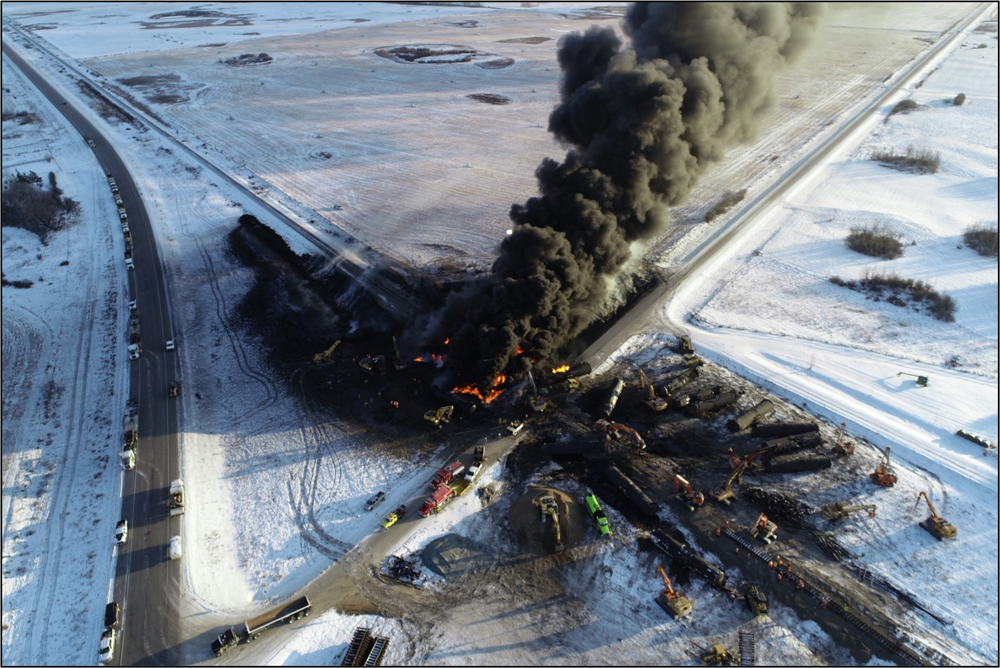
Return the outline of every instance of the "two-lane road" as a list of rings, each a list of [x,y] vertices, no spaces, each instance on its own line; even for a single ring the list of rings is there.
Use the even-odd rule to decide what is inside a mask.
[[[106,173],[114,175],[127,215],[134,243],[133,256],[135,270],[129,272],[130,297],[136,299],[143,352],[138,360],[130,362],[131,396],[138,400],[139,443],[136,470],[126,473],[122,515],[130,524],[129,542],[119,548],[114,597],[122,607],[122,625],[114,664],[148,663],[179,664],[183,659],[176,648],[179,644],[177,616],[181,569],[179,563],[168,561],[167,548],[170,536],[180,533],[180,518],[171,518],[167,509],[169,482],[179,476],[176,401],[167,398],[167,388],[175,374],[174,354],[165,351],[165,341],[173,336],[163,271],[152,230],[139,191],[119,156],[100,132],[35,70],[3,40],[3,52],[81,135],[95,141],[94,154]],[[117,217],[106,222],[120,235],[122,228]],[[105,262],[106,258],[94,258],[94,262]],[[96,651],[99,638],[92,640]],[[124,257],[115,259],[124,265]],[[128,318],[127,310],[120,317]]]

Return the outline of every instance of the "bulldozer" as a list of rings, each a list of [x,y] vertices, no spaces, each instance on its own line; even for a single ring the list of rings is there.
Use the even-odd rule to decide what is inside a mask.
[[[750,532],[751,536],[759,539],[768,544],[775,540],[778,527],[775,523],[770,521],[762,512],[758,517]]]
[[[704,362],[701,357],[695,354],[688,354],[683,356],[681,363],[681,366],[685,368],[694,368],[702,366]]]
[[[890,462],[890,446],[886,446],[882,459],[879,464],[870,475],[870,479],[878,485],[885,487],[892,487],[897,481],[897,476]]]
[[[643,403],[649,407],[653,411],[658,412],[662,411],[668,407],[668,402],[656,395],[655,390],[652,384],[641,369],[638,369],[640,380],[640,389],[644,387],[648,388],[649,395],[649,399],[643,400]]]
[[[676,473],[674,478],[675,492],[675,498],[683,503],[692,511],[703,506],[705,502],[705,497],[702,492],[694,490],[691,484],[684,478]]]
[[[329,348],[324,351],[313,356],[313,363],[318,364],[328,362],[331,360],[334,350],[338,347],[342,340],[336,340]]]
[[[450,422],[454,409],[454,405],[448,405],[435,410],[427,411],[424,416],[424,419],[430,422],[439,428],[441,428],[443,424]]]
[[[875,519],[877,506],[873,504],[865,505],[849,505],[841,500],[831,504],[826,504],[822,506],[822,513],[824,518],[829,521],[842,521],[846,519],[853,513],[859,511],[867,511],[870,518]]]
[[[737,664],[734,656],[724,648],[723,644],[714,644],[712,648],[700,656],[701,663],[705,666],[733,666]]]
[[[919,525],[940,541],[948,539],[953,539],[957,537],[958,530],[955,526],[946,521],[938,515],[927,493],[922,491],[918,494],[914,508],[919,504],[921,497],[923,497],[927,504],[931,514],[927,519],[919,523]]]
[[[359,361],[359,366],[366,372],[370,374],[379,373],[384,376],[386,372],[386,361],[384,355],[373,356],[367,355]]]
[[[844,437],[846,427],[846,423],[842,421],[837,441],[834,447],[834,454],[841,457],[849,456],[854,453],[855,447],[853,443],[845,442]]]
[[[681,619],[690,616],[692,612],[692,604],[689,599],[677,593],[673,588],[671,582],[663,568],[658,565],[657,568],[664,582],[665,586],[655,600],[658,605],[674,619]]]

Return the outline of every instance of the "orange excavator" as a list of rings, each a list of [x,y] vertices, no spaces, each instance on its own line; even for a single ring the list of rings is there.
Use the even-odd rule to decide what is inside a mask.
[[[686,504],[691,511],[703,506],[705,502],[705,497],[702,492],[694,490],[691,484],[684,478],[678,474],[675,474],[674,482],[675,488],[675,498]]]
[[[656,599],[657,604],[675,619],[680,619],[690,615],[693,607],[689,599],[677,593],[673,588],[671,582],[663,568],[658,565],[657,568],[664,582],[665,586]]]
[[[774,540],[778,528],[776,524],[768,519],[765,514],[761,513],[757,519],[754,526],[750,532],[753,537],[758,538],[768,544]]]
[[[606,433],[620,432],[628,434],[634,439],[637,448],[641,450],[645,450],[646,446],[644,441],[637,431],[625,425],[609,421],[604,419],[600,419],[595,424],[595,428],[599,431]]]
[[[640,367],[638,371],[640,378],[640,389],[647,386],[649,393],[649,398],[642,402],[655,412],[660,412],[668,407],[668,402],[655,394],[655,389]]]
[[[897,481],[896,473],[890,463],[890,447],[886,446],[882,459],[879,464],[870,475],[871,480],[882,487],[892,487]]]
[[[927,493],[922,491],[917,495],[915,508],[919,503],[922,496],[925,500],[931,513],[930,517],[919,523],[921,527],[930,533],[939,540],[954,539],[957,535],[958,531],[956,527],[946,521],[938,515]]]

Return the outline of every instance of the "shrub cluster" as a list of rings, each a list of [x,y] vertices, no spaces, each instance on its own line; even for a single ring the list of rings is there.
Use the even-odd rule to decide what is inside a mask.
[[[998,257],[998,228],[995,226],[990,226],[984,223],[978,223],[968,227],[963,236],[966,245],[974,250],[981,255],[988,257]]]
[[[897,275],[866,272],[860,281],[846,280],[834,276],[829,279],[831,283],[865,294],[868,298],[878,301],[884,300],[891,304],[903,307],[908,305],[915,310],[925,309],[929,314],[940,321],[953,322],[957,306],[950,296],[940,294],[925,282],[911,279],[905,279]]]
[[[894,259],[903,255],[903,247],[898,234],[886,230],[877,222],[864,227],[852,227],[846,241],[847,245],[850,249],[863,254],[890,260]]]
[[[707,212],[704,218],[705,222],[710,222],[721,215],[723,215],[744,199],[746,194],[746,188],[739,191],[727,191],[722,198],[711,210]]]
[[[14,120],[16,119],[20,125],[24,125],[31,124],[39,120],[35,114],[26,111],[14,112],[4,110],[2,113],[2,121]]]
[[[47,243],[48,234],[62,229],[72,222],[79,211],[79,204],[70,198],[61,196],[62,192],[57,186],[55,174],[49,173],[49,190],[43,189],[41,177],[33,172],[25,174],[16,171],[14,176],[4,183],[2,194],[2,225],[25,229],[38,235],[43,245]]]
[[[896,154],[893,149],[877,149],[871,154],[871,159],[884,165],[902,171],[908,171],[920,173],[937,173],[940,166],[940,154],[927,149],[915,150],[911,145],[904,154]]]
[[[918,104],[912,99],[905,99],[897,103],[890,112],[889,116],[899,113],[913,110],[917,108]]]
[[[265,64],[272,61],[274,59],[266,53],[262,53],[258,54],[244,54],[226,59],[220,59],[219,62],[233,66],[238,66],[258,64]]]

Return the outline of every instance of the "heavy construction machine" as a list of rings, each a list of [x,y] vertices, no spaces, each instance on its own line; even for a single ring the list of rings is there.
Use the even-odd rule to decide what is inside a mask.
[[[775,523],[769,520],[764,513],[760,513],[754,525],[750,531],[751,536],[759,539],[768,544],[775,540],[778,527]]]
[[[441,428],[443,424],[450,422],[455,407],[453,405],[449,405],[433,410],[427,411],[424,416],[424,419],[430,422],[439,428]]]
[[[736,666],[736,660],[734,656],[724,648],[723,644],[714,644],[712,648],[700,656],[701,663],[705,666]]]
[[[844,437],[846,427],[846,423],[842,421],[837,441],[834,447],[834,454],[841,457],[849,456],[854,453],[855,447],[853,443],[845,442]]]
[[[377,372],[382,375],[385,375],[386,371],[386,363],[384,354],[375,356],[365,355],[367,356],[359,361],[359,365],[366,373],[373,374]]]
[[[777,448],[777,445],[769,445],[758,449],[749,455],[744,460],[734,455],[730,457],[730,462],[734,469],[723,485],[721,489],[713,493],[715,500],[728,505],[734,496],[731,486],[741,484],[744,473],[748,470],[752,468],[754,460],[765,453]]]
[[[684,355],[681,362],[681,366],[685,368],[694,368],[702,366],[704,362],[702,358],[695,354],[687,354],[689,355]]]
[[[705,497],[703,493],[693,489],[692,485],[683,477],[676,473],[674,478],[675,494],[675,498],[685,504],[692,511],[703,506],[705,502]]]
[[[919,525],[940,541],[943,540],[956,538],[958,531],[956,527],[948,522],[938,515],[927,493],[922,491],[917,496],[915,508],[919,503],[922,496],[926,502],[931,514],[927,519],[919,523]]]
[[[883,456],[879,464],[870,475],[871,480],[882,487],[892,487],[897,481],[897,477],[895,472],[890,463],[890,446],[886,446]]]
[[[829,521],[842,521],[847,519],[852,513],[860,511],[866,511],[869,517],[875,519],[877,506],[873,504],[864,505],[860,504],[856,505],[850,505],[842,501],[838,501],[831,504],[826,504],[822,506],[822,513],[824,518]]]
[[[655,412],[660,412],[668,407],[668,402],[656,395],[655,389],[644,373],[641,368],[637,370],[640,377],[640,389],[644,387],[648,388],[649,398],[642,402]]]
[[[313,363],[317,364],[329,362],[332,358],[332,354],[342,341],[337,339],[329,348],[324,351],[313,356]]]
[[[544,526],[547,517],[551,520],[552,530],[554,541],[554,552],[559,552],[563,551],[564,547],[562,540],[558,509],[555,499],[550,493],[537,498],[536,497],[535,502],[539,507],[541,511],[541,520]]]
[[[636,430],[625,425],[609,421],[605,419],[599,419],[595,424],[595,428],[603,433],[612,434],[620,432],[628,434],[632,437],[638,449],[645,450],[646,446],[645,442]]]
[[[394,359],[394,368],[398,371],[404,370],[407,366],[406,362],[402,359],[397,342],[395,335],[392,338],[393,343]]]
[[[549,407],[547,401],[539,395],[538,389],[536,383],[530,370],[528,371],[528,377],[532,390],[532,396],[529,400],[529,404],[534,412],[544,412]]]
[[[689,599],[677,593],[673,588],[670,580],[663,568],[658,565],[657,569],[663,579],[665,587],[657,597],[656,602],[661,608],[675,619],[681,619],[690,616],[692,612],[692,604]]]

